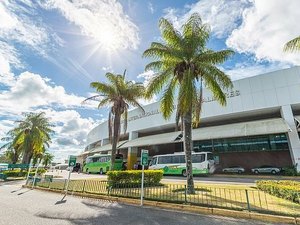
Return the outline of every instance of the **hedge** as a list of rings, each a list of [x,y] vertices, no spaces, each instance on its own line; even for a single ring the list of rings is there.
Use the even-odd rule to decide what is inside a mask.
[[[111,186],[124,186],[139,185],[141,184],[142,172],[141,170],[127,170],[125,171],[109,171],[107,172],[108,180],[108,184]],[[160,185],[160,182],[163,176],[163,171],[161,170],[145,170],[144,173],[144,182],[145,186],[153,186]]]
[[[264,180],[260,181],[256,181],[257,188],[268,193],[275,196],[292,201],[296,203],[300,203],[300,182],[294,181],[277,181],[268,180]]]
[[[27,176],[28,172],[28,170],[14,169],[15,170],[11,170],[3,171],[3,175],[4,174],[8,177],[23,177]],[[41,169],[38,169],[38,174],[43,174],[47,171],[43,168],[39,168]],[[32,169],[30,172],[30,176],[34,176],[35,174],[35,170],[37,169]]]

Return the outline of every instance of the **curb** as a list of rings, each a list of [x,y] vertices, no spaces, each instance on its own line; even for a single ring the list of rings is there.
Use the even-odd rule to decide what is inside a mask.
[[[263,175],[255,175],[245,174],[241,175],[235,174],[212,174],[214,175],[210,175],[210,177],[221,177],[228,178],[247,178],[260,179],[264,179],[281,180],[279,179],[288,180],[300,180],[300,177],[298,176],[285,176],[277,175],[279,176]]]
[[[212,215],[229,217],[236,218],[249,219],[262,221],[267,222],[279,223],[292,224],[300,224],[300,218],[285,216],[273,215],[257,213],[245,211],[239,211],[231,210],[227,209],[213,208],[183,204],[179,204],[163,202],[155,201],[143,200],[144,206],[156,208],[166,209],[178,211],[183,212],[187,212],[199,214]],[[106,200],[110,201],[114,201],[120,203],[132,205],[140,205],[140,200],[138,199],[120,197],[108,196],[99,194],[68,192],[74,196],[86,198]],[[64,191],[40,187],[34,187],[34,189],[62,194],[65,193]],[[31,188],[24,185],[21,187]]]

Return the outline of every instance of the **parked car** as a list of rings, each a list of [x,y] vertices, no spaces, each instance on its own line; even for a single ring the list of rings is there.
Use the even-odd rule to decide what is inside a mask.
[[[256,168],[251,169],[252,172],[256,174],[263,173],[267,173],[276,174],[280,172],[281,170],[282,169],[274,166],[266,165],[264,165]]]
[[[223,168],[223,172],[232,173],[238,173],[240,174],[245,172],[245,169],[243,167],[239,166],[229,166],[231,167]]]

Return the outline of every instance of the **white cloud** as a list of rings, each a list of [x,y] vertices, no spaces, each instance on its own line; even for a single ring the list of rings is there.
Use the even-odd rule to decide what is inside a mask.
[[[81,103],[85,98],[73,94],[69,94],[65,91],[64,87],[50,84],[50,79],[41,77],[40,75],[28,72],[23,72],[17,77],[15,77],[14,81],[9,88],[9,90],[2,90],[0,93],[0,115],[5,115],[13,113],[18,114],[22,112],[33,110],[35,108],[40,107],[45,108],[54,107],[66,108],[83,107],[88,107],[92,108],[96,106],[96,104],[89,102],[83,105]]]
[[[103,48],[124,49],[136,49],[140,41],[138,35],[138,29],[137,27],[124,12],[121,4],[114,0],[75,0],[71,1],[67,0],[51,0],[47,1],[42,1],[41,5],[47,9],[58,9],[66,19],[80,28],[82,34],[96,39]]]
[[[155,72],[153,70],[149,70],[147,71],[146,71],[138,75],[137,78],[141,78],[143,79],[143,83],[145,87],[149,84],[150,80],[155,76]]]
[[[283,47],[286,42],[300,35],[297,27],[299,27],[298,22],[300,18],[300,1],[296,0],[282,1],[283,0],[263,1],[253,0],[253,7],[245,10],[243,14],[243,21],[240,27],[234,30],[225,43],[230,47],[241,53],[253,53],[258,60],[262,60],[286,62],[299,65],[300,63],[300,59],[299,54],[283,53]]]
[[[113,72],[113,70],[111,66],[105,66],[107,67],[103,66],[102,69],[103,71],[108,72]]]
[[[24,0],[17,1],[11,0],[2,0],[0,3],[0,72],[0,82],[3,83],[5,79],[3,77],[7,76],[9,81],[12,79],[11,68],[23,68],[24,66],[20,59],[22,56],[20,49],[24,47],[28,50],[33,51],[42,56],[47,58],[49,51],[53,49],[56,46],[62,46],[63,42],[61,38],[47,26],[43,22],[39,14],[34,1]]]
[[[155,10],[154,9],[153,4],[150,2],[148,2],[147,7],[151,14],[153,14]]]
[[[208,23],[210,26],[214,35],[220,38],[224,37],[229,34],[232,30],[238,26],[239,20],[242,16],[244,9],[250,6],[252,0],[201,0],[194,4],[188,5],[182,10],[171,8],[167,8],[165,11],[166,15],[164,17],[171,20],[178,29],[180,28],[185,21],[189,18],[191,14],[195,13],[199,13],[204,23]]]
[[[5,0],[0,2],[0,21],[6,21],[5,23],[1,22],[0,25],[0,34],[1,38],[9,42],[14,41],[29,47],[37,52],[42,55],[46,55],[45,47],[50,39],[49,35],[47,30],[41,21],[36,17],[34,21],[30,16],[34,14],[30,8],[24,7],[20,4],[16,3],[12,1]],[[32,5],[30,4],[27,6],[32,7]],[[25,4],[27,2],[22,2]]]
[[[155,76],[155,72],[153,70],[149,70],[149,71],[144,72],[138,75],[137,78],[140,79],[140,78],[143,79],[143,85],[146,87],[149,83],[151,79]],[[143,105],[147,105],[157,101],[157,97],[156,95],[152,95],[154,96],[150,99],[146,99],[148,100],[141,98],[143,99],[139,99],[139,103],[141,103]]]

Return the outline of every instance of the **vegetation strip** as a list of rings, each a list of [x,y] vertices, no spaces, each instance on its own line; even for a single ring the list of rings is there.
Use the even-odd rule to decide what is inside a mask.
[[[259,189],[268,193],[275,196],[292,201],[293,202],[300,204],[300,182],[294,181],[278,181],[268,180],[266,181],[258,181],[256,182],[258,189]]]
[[[253,219],[268,222],[273,222],[289,224],[300,224],[300,218],[285,216],[272,215],[256,213],[243,211],[239,211],[224,209],[196,206],[187,205],[170,203],[155,201],[149,201],[145,200],[143,205],[157,208],[157,207],[165,209],[178,210],[186,212],[190,212],[200,214],[210,214],[214,215],[230,217],[248,219]],[[140,201],[136,199],[125,198],[109,196],[93,194],[85,193],[71,192],[69,193],[75,196],[84,197],[95,199],[100,199],[114,201],[125,204],[130,204],[139,205]],[[52,190],[47,188],[37,187],[33,188],[44,191],[49,191],[57,193],[65,193],[61,190]],[[30,187],[25,185],[22,187]]]

